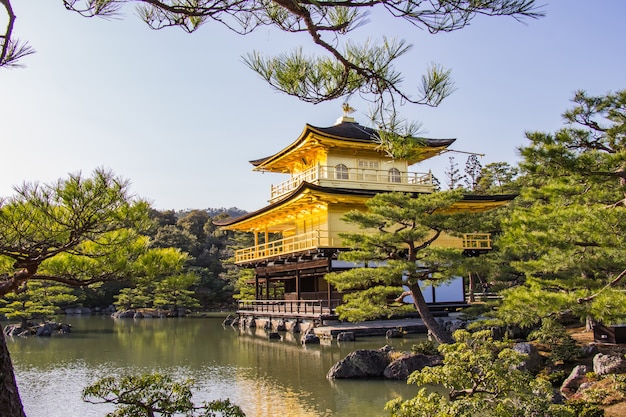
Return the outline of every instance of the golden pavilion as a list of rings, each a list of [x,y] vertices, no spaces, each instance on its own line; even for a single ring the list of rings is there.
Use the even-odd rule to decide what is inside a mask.
[[[325,274],[355,266],[338,259],[338,254],[347,248],[340,237],[341,233],[356,231],[356,227],[343,221],[344,214],[353,209],[366,210],[365,202],[378,193],[397,191],[416,194],[436,192],[431,172],[413,172],[410,167],[446,151],[456,139],[434,139],[420,138],[419,149],[411,159],[393,159],[381,150],[376,130],[361,125],[346,114],[331,127],[318,127],[307,124],[295,141],[272,155],[251,161],[255,171],[288,174],[288,179],[271,187],[269,204],[258,210],[235,218],[214,222],[223,229],[252,233],[255,245],[235,251],[235,263],[241,267],[253,268],[257,300],[240,305],[240,312],[270,309],[279,315],[295,311],[299,313],[305,310],[329,314],[341,301],[341,296],[324,278]],[[442,236],[434,244],[462,249],[472,254],[491,249],[490,234],[466,234],[462,237]],[[510,195],[488,196],[468,196],[450,208],[475,212],[487,210],[504,205],[514,197]]]

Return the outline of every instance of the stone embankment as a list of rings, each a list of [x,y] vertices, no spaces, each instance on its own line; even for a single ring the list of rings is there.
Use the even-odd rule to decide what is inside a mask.
[[[28,336],[49,337],[55,334],[65,334],[71,332],[71,325],[62,323],[51,322],[39,323],[36,324],[29,322],[25,324],[10,324],[4,327],[4,334],[7,336]]]
[[[138,319],[164,318],[173,317],[186,317],[191,311],[186,309],[182,308],[174,311],[161,310],[159,309],[133,309],[114,311],[111,315],[112,318],[119,319],[129,318]]]
[[[580,358],[577,362],[555,367],[546,362],[544,357],[532,343],[520,342],[513,345],[513,350],[526,356],[526,360],[518,367],[533,374],[541,374],[551,379],[550,374],[556,375],[565,371],[566,378],[555,388],[555,401],[562,401],[566,399],[586,401],[590,398],[596,398],[601,392],[604,399],[602,403],[607,411],[607,416],[625,415],[626,393],[620,388],[616,389],[626,378],[626,359],[624,346],[599,345],[595,343],[588,343],[580,346]],[[326,375],[328,379],[350,378],[355,379],[382,378],[386,379],[405,380],[414,372],[427,367],[439,366],[443,364],[443,358],[438,355],[428,355],[397,351],[388,345],[378,349],[365,349],[353,351],[333,366]],[[619,411],[611,412],[611,407],[616,407]],[[614,376],[611,378],[603,378],[608,375]]]
[[[437,366],[442,364],[442,357],[438,355],[427,355],[396,351],[390,346],[387,345],[379,349],[374,350],[366,349],[362,349],[354,351],[338,362],[331,368],[327,374],[327,379],[371,378],[382,378],[398,380],[406,380],[411,373],[415,371],[420,370],[427,366]]]

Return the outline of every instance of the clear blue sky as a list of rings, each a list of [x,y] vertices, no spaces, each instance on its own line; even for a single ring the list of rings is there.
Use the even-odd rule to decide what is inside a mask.
[[[284,181],[283,175],[254,173],[248,161],[270,155],[298,137],[305,124],[330,127],[341,114],[341,100],[319,105],[307,104],[273,90],[241,62],[241,56],[253,49],[272,54],[311,44],[306,36],[287,35],[265,28],[250,36],[239,36],[211,22],[192,35],[173,29],[152,32],[129,8],[122,20],[87,19],[65,10],[61,1],[14,0],[17,37],[28,41],[38,52],[24,59],[25,69],[0,69],[0,196],[12,195],[12,186],[27,181],[51,182],[71,172],[91,173],[95,167],[106,167],[133,182],[132,190],[159,209],[231,207],[254,210],[266,205],[271,184]],[[497,161],[517,162],[517,148],[524,144],[524,132],[530,130],[554,131],[562,126],[561,116],[575,90],[583,89],[594,95],[626,88],[626,0],[546,0],[546,18],[519,23],[510,18],[478,18],[467,28],[451,34],[432,35],[403,23],[371,16],[371,23],[355,32],[354,37],[399,36],[415,46],[401,62],[406,86],[417,84],[423,69],[432,61],[451,68],[458,90],[437,109],[407,105],[401,110],[406,118],[421,121],[428,137],[457,139],[454,149],[486,154],[481,164]],[[445,155],[412,170],[421,172],[430,169],[445,183],[444,170],[449,160]],[[350,100],[356,120],[367,125],[368,105],[357,99]],[[456,159],[462,169],[467,156],[458,153]]]

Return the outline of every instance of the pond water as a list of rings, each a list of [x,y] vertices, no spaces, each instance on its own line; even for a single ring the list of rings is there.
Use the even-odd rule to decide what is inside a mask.
[[[377,417],[386,415],[384,408],[385,402],[397,397],[411,398],[418,389],[401,381],[370,380],[366,381],[345,380],[329,381],[324,377],[332,365],[354,350],[376,348],[389,344],[400,350],[408,350],[423,334],[402,339],[362,338],[354,342],[301,346],[300,335],[285,333],[281,341],[270,341],[264,330],[241,331],[237,328],[221,326],[223,318],[116,320],[106,317],[76,317],[62,320],[74,326],[71,334],[49,338],[7,338],[25,411],[29,417],[103,416],[113,409],[108,405],[84,403],[81,399],[82,389],[99,378],[112,375],[142,374],[156,371],[169,374],[178,379],[191,378],[195,379],[194,402],[224,398],[229,398],[241,407],[248,417],[337,417]]]

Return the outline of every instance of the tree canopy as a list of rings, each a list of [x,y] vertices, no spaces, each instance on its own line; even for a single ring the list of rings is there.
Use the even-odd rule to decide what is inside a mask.
[[[367,211],[363,212],[356,210],[350,212],[344,217],[348,222],[358,225],[364,232],[341,235],[353,250],[341,255],[342,259],[379,265],[375,268],[369,267],[356,268],[343,272],[327,274],[326,278],[340,291],[351,291],[343,296],[345,303],[337,308],[340,317],[355,321],[393,315],[406,310],[406,305],[398,301],[405,295],[412,296],[414,305],[431,333],[441,343],[452,343],[452,338],[435,319],[427,306],[420,287],[431,282],[436,285],[447,281],[464,269],[473,260],[463,255],[462,250],[432,246],[444,233],[453,234],[476,230],[476,223],[480,219],[479,215],[449,210],[450,206],[463,198],[460,190],[414,196],[402,193],[386,193],[378,194],[367,202]]]
[[[588,415],[605,415],[599,407],[569,402],[558,404],[553,400],[554,391],[549,381],[541,376],[535,377],[521,366],[528,356],[514,350],[510,341],[498,341],[493,339],[489,330],[480,331],[473,334],[465,330],[460,330],[454,333],[455,343],[440,345],[438,350],[443,357],[443,366],[427,367],[410,375],[408,382],[421,387],[415,397],[407,400],[398,398],[389,402],[385,407],[392,417],[442,417],[446,416],[468,417],[473,416],[516,417],[549,416],[570,417]],[[429,386],[440,386],[442,390],[429,390]]]
[[[130,193],[129,182],[104,169],[97,169],[90,178],[77,173],[51,184],[28,183],[16,188],[14,196],[0,200],[0,297],[5,297],[12,292],[20,293],[42,285],[30,285],[39,282],[63,284],[84,287],[108,281],[143,277],[150,279],[170,275],[180,268],[186,257],[174,249],[149,248],[147,237],[141,234],[149,224],[149,204]],[[24,416],[4,336],[0,333],[0,415]]]
[[[84,389],[82,395],[84,401],[96,404],[115,404],[116,408],[113,413],[108,413],[107,417],[149,417],[158,416],[168,417],[179,415],[189,417],[245,417],[243,411],[228,400],[205,401],[201,405],[197,405],[192,402],[192,389],[194,384],[194,380],[174,381],[170,376],[155,373],[136,376],[112,377],[106,377],[99,380]]]
[[[409,52],[413,46],[402,40],[384,37],[378,40],[370,39],[357,44],[351,36],[354,30],[381,16],[387,15],[430,33],[449,32],[464,28],[478,16],[510,16],[517,20],[541,17],[543,13],[533,0],[438,1],[344,0],[340,1],[276,0],[272,1],[238,0],[219,1],[203,0],[191,2],[176,0],[62,0],[64,7],[87,17],[101,16],[108,17],[120,14],[126,5],[135,5],[137,13],[150,28],[159,29],[177,27],[192,33],[209,22],[222,24],[236,33],[247,34],[262,28],[271,27],[283,32],[308,34],[312,42],[325,55],[309,56],[301,47],[274,57],[266,57],[259,51],[251,52],[244,57],[244,62],[274,88],[307,102],[316,103],[357,94],[372,102],[378,116],[382,118],[385,112],[405,103],[422,104],[436,106],[455,89],[448,70],[437,64],[431,65],[416,86],[402,86],[404,75],[394,67],[396,60]],[[0,66],[9,67],[18,66],[33,49],[14,35],[16,19],[10,0],[0,0],[9,22],[0,38]]]
[[[504,293],[505,302],[497,311],[506,320],[530,326],[539,323],[543,317],[570,313],[611,323],[622,322],[626,316],[626,299],[623,292],[626,273],[626,261],[623,256],[626,233],[626,90],[600,96],[591,96],[581,91],[576,93],[573,100],[575,106],[563,114],[567,126],[552,134],[540,132],[528,132],[529,145],[521,148],[524,187],[516,208],[504,225],[504,232],[499,246],[509,254],[513,267],[525,276],[526,284]]]

